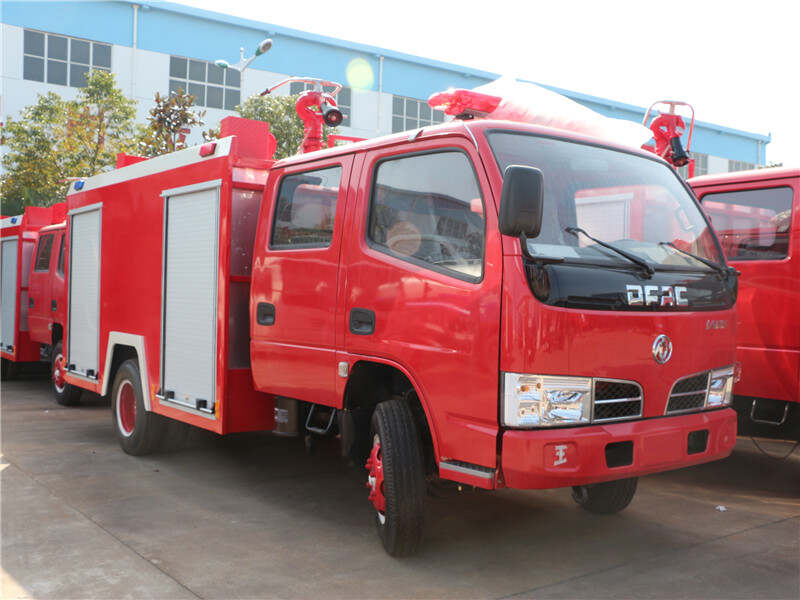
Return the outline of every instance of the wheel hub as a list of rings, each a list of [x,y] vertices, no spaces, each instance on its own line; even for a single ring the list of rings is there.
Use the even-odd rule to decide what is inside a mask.
[[[53,365],[53,371],[52,375],[55,388],[59,393],[63,392],[66,383],[65,381],[64,358],[63,354],[58,354],[55,359]]]
[[[124,435],[129,436],[133,433],[136,420],[136,400],[132,384],[126,380],[119,389],[117,400],[117,406],[119,427]]]
[[[369,473],[366,484],[366,486],[370,491],[368,498],[373,504],[382,523],[385,521],[386,501],[384,493],[384,477],[380,439],[376,435],[374,439],[372,448],[369,457],[366,462],[365,467]]]

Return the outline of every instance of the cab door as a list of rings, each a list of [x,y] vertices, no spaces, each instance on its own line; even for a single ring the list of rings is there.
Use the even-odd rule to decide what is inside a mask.
[[[275,170],[271,172],[262,209],[256,243],[251,296],[251,354],[254,383],[260,391],[335,407],[336,346],[335,323],[340,248],[344,235],[343,226],[347,193],[353,159],[350,154]]]
[[[502,258],[500,237],[491,189],[480,158],[470,140],[458,137],[432,139],[368,152],[359,174],[356,206],[342,253],[344,300],[342,316],[346,354],[353,360],[368,356],[397,366],[407,372],[420,393],[441,456],[488,467],[496,465]]]
[[[60,239],[60,234],[50,232],[39,235],[35,250],[34,259],[29,282],[28,309],[28,316],[30,336],[33,341],[49,345],[51,341],[51,334],[49,326],[51,322],[51,302],[52,298],[51,279],[51,266],[54,267],[57,261]],[[51,260],[55,254],[56,260]]]

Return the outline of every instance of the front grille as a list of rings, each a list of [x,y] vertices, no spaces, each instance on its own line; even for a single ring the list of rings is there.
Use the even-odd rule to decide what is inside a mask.
[[[668,406],[666,412],[670,413],[694,410],[704,407],[706,400],[708,385],[709,372],[707,371],[702,373],[683,378],[679,380],[674,384],[669,396]]]
[[[642,405],[643,399],[641,387],[635,383],[612,380],[596,379],[595,383],[594,408],[594,422],[621,420],[640,417],[642,413]]]

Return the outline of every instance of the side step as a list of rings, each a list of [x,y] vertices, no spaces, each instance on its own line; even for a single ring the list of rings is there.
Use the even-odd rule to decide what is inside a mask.
[[[784,402],[784,408],[782,416],[777,420],[761,419],[756,417],[756,411],[758,400],[756,397],[752,403],[750,413],[750,418],[752,422],[764,425],[777,427],[783,425],[786,421],[788,415],[790,403],[788,402]]]

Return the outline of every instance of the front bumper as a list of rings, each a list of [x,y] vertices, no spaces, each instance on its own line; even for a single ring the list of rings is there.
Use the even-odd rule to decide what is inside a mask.
[[[581,427],[564,428],[552,430],[507,430],[503,433],[502,452],[502,471],[505,487],[521,489],[544,489],[589,484],[644,475],[651,473],[675,469],[720,459],[729,455],[736,441],[736,413],[730,408],[676,416]]]

